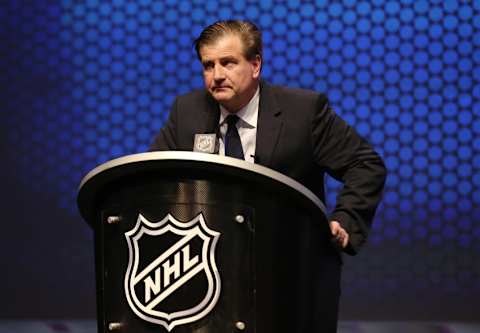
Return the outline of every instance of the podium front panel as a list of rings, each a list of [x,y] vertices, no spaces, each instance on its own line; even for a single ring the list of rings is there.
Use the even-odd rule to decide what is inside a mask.
[[[103,223],[104,278],[102,283],[104,287],[104,324],[119,322],[127,323],[129,332],[175,332],[234,332],[239,321],[247,328],[255,327],[255,232],[252,218],[254,211],[252,207],[228,200],[224,195],[207,182],[171,183],[176,189],[156,204],[140,197],[126,205],[116,208],[117,199],[111,198],[111,207],[107,202],[101,218],[106,221],[109,216],[121,216],[121,221],[113,224]],[[178,313],[187,312],[202,302],[209,291],[209,283],[214,290],[210,298],[218,294],[215,300],[207,299],[214,304],[203,317],[190,323],[180,324],[199,312],[175,317]],[[209,230],[218,234],[212,254],[202,258],[202,250],[206,236],[198,232],[199,218],[203,221]],[[137,231],[130,241],[133,246],[129,249],[127,236],[138,225],[144,229],[141,234]],[[133,263],[138,257],[136,272],[127,273],[129,262]],[[157,304],[142,312],[142,305]],[[213,202],[222,199],[222,204],[205,204],[206,201]],[[209,193],[210,197],[198,197],[198,193]],[[217,270],[219,281],[215,281],[213,269]],[[169,321],[162,313],[175,316]],[[196,266],[209,267],[210,272]],[[126,288],[127,284],[134,284],[134,288]],[[135,306],[134,295],[140,306]],[[153,193],[142,189],[140,193]],[[162,186],[169,186],[166,181]],[[165,193],[164,187],[160,192]],[[217,200],[212,200],[215,195]]]

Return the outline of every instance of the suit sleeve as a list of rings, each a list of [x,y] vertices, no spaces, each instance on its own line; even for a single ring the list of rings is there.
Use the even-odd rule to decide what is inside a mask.
[[[165,125],[155,137],[149,148],[149,151],[154,151],[177,150],[177,108],[178,98],[176,98],[172,108],[167,121]]]
[[[356,254],[367,238],[376,210],[381,198],[386,176],[386,168],[381,158],[365,140],[358,135],[354,129],[333,112],[326,97],[321,94],[317,101],[316,110],[312,124],[312,140],[315,158],[315,162],[331,176],[344,184],[337,197],[335,208],[330,219],[338,221],[349,234],[350,240],[345,252],[352,255]]]

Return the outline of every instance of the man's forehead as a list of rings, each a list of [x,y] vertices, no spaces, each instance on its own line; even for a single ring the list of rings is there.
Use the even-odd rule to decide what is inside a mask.
[[[229,57],[234,56],[243,56],[243,45],[241,40],[239,36],[235,34],[228,34],[218,38],[210,43],[203,45],[200,49],[200,54],[202,61],[209,60],[217,58]]]

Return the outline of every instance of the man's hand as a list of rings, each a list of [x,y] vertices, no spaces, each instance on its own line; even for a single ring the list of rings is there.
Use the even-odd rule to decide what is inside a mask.
[[[338,221],[330,221],[329,223],[332,235],[340,246],[344,248],[348,245],[349,239],[349,234],[343,229]]]

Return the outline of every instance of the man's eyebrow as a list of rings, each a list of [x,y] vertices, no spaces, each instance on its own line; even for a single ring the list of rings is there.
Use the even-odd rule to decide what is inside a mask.
[[[237,58],[233,56],[224,56],[226,57],[222,57],[221,56],[220,61],[237,61]]]
[[[229,56],[220,57],[218,60],[221,62],[228,61],[238,61],[238,58],[229,55]],[[214,62],[214,60],[210,59],[205,59],[200,61],[202,62],[200,63],[205,64],[210,64]]]

